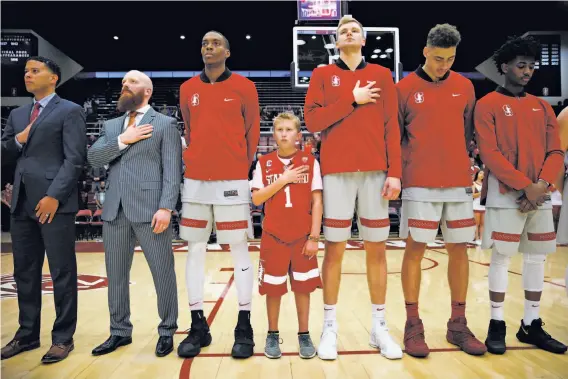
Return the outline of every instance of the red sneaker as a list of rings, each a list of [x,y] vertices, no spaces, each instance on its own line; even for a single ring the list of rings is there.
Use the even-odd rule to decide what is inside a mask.
[[[406,321],[405,327],[404,340],[405,352],[411,356],[416,357],[423,358],[428,356],[430,351],[428,346],[425,341],[425,337],[423,324],[421,319],[417,318],[411,318]]]
[[[453,320],[450,319],[447,324],[448,329],[446,337],[448,342],[459,347],[465,352],[471,355],[483,355],[487,350],[486,346],[482,342],[477,339],[467,326],[467,321],[465,317],[460,317]]]

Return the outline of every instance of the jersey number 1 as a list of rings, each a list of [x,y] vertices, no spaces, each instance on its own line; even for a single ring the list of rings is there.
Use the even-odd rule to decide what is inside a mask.
[[[285,207],[288,208],[292,207],[290,191],[290,186],[285,187],[286,201]]]

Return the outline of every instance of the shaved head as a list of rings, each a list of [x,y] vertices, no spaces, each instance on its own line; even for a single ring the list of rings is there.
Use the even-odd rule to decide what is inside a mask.
[[[153,91],[153,85],[152,81],[149,76],[142,72],[137,70],[131,70],[125,75],[124,79],[126,79],[130,77],[137,79],[140,83],[144,85],[144,87],[149,89]]]
[[[122,88],[121,95],[118,101],[118,109],[121,111],[134,111],[148,104],[153,92],[153,84],[150,78],[145,74],[137,70],[132,70],[125,75],[122,81]]]

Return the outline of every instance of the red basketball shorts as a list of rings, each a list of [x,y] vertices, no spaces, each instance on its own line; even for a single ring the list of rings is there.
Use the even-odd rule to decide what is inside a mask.
[[[291,243],[286,243],[280,240],[266,232],[263,232],[261,241],[258,277],[259,285],[259,292],[261,295],[276,296],[281,296],[288,292],[287,285],[287,277],[290,277],[291,288],[293,292],[306,293],[311,293],[317,288],[321,288],[322,284],[318,267],[317,256],[311,258],[302,254],[303,248],[307,240],[306,238],[302,238]]]

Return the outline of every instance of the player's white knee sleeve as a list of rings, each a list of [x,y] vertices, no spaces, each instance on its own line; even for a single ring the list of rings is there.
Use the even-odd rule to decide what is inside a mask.
[[[239,310],[250,310],[251,306],[254,276],[252,263],[248,249],[248,243],[244,240],[243,242],[230,244],[230,248],[234,264],[234,274],[238,300],[239,302]]]
[[[206,248],[207,243],[205,242],[188,242],[188,250],[186,262],[186,271],[185,275],[189,304],[191,310],[195,310],[202,309],[203,305],[205,271]]]
[[[545,254],[531,253],[523,253],[523,271],[522,273],[524,289],[525,291],[538,292],[542,292],[544,284],[544,272],[546,256]]]
[[[488,278],[489,291],[493,292],[502,293],[506,293],[507,288],[508,284],[508,270],[510,259],[508,256],[498,253],[494,245],[492,252]]]

